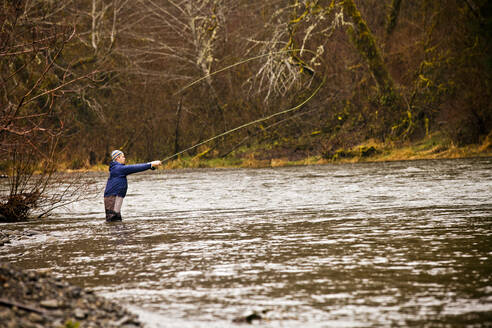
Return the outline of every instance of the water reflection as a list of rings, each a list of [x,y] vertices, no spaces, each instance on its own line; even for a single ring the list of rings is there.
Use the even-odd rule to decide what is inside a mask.
[[[476,160],[408,162],[304,167],[252,170],[195,170],[134,175],[129,178],[130,189],[122,210],[124,222],[105,224],[102,203],[82,202],[42,224],[32,223],[2,225],[3,229],[34,229],[42,232],[0,250],[0,258],[27,268],[52,267],[55,273],[83,286],[89,287],[106,296],[129,304],[152,327],[231,327],[233,319],[248,309],[269,309],[264,327],[334,327],[431,325],[440,326],[457,323],[484,325],[491,324],[492,300],[492,244],[491,159]],[[106,175],[100,175],[102,185]]]

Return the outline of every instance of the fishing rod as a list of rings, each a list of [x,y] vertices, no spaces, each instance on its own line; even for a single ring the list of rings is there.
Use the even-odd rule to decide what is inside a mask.
[[[277,116],[292,112],[299,109],[311,100],[320,90],[326,81],[326,75],[317,88],[303,101],[295,106],[255,120],[249,122],[231,129],[207,139],[185,149],[163,159],[162,162],[165,162],[186,152],[221,137],[249,126],[269,120]],[[200,78],[190,83],[172,95],[175,96],[181,93],[187,89],[207,78],[239,65],[267,56],[284,53],[305,51],[309,53],[315,54],[314,52],[306,49],[292,49],[290,50],[286,50],[264,54],[249,58],[234,64],[225,67]]]

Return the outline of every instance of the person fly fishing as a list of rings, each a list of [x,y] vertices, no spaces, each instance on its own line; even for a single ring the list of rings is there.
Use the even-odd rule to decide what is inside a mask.
[[[111,154],[111,161],[109,169],[110,173],[106,186],[104,194],[104,202],[106,218],[106,222],[122,221],[121,212],[121,207],[128,188],[127,179],[127,175],[140,172],[160,166],[162,162],[158,160],[143,164],[125,165],[126,158],[123,152],[119,150],[114,150]]]

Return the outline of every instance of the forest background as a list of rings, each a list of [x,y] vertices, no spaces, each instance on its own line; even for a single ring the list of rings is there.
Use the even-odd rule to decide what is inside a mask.
[[[438,131],[457,146],[482,142],[491,130],[491,5],[489,1],[418,0],[310,1],[193,0],[185,1],[107,0],[65,1],[18,0],[3,1],[0,58],[2,76],[0,137],[2,161],[24,153],[46,159],[57,153],[57,160],[74,169],[107,162],[111,150],[121,148],[135,161],[146,161],[165,157],[227,130],[297,105],[309,96],[324,81],[316,95],[298,111],[245,128],[190,152],[208,157],[224,157],[234,151],[241,156],[253,153],[258,159],[283,157],[297,159],[315,155],[331,159],[338,151],[372,140],[377,142],[419,140]],[[211,76],[212,72],[256,56],[263,56]],[[205,76],[203,80],[184,90],[185,85]]]
[[[35,198],[44,187],[30,187],[28,194],[22,189],[34,172],[41,172],[49,178],[38,184],[44,186],[56,170],[79,169],[107,164],[112,149],[122,149],[131,162],[161,159],[241,125],[284,111],[290,112],[248,126],[188,151],[167,167],[198,165],[196,161],[207,159],[230,164],[266,163],[272,166],[274,160],[296,161],[313,158],[317,161],[380,155],[387,149],[412,145],[429,155],[445,154],[450,148],[478,145],[479,152],[491,154],[492,2],[484,0],[174,0],[3,0],[1,5],[0,56],[0,174],[29,178],[11,181],[10,196],[25,193]]]

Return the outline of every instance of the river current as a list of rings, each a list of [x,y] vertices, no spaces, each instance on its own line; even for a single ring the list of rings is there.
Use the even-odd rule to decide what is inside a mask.
[[[122,209],[123,223],[105,223],[102,192],[94,199],[77,202],[42,221],[0,225],[3,230],[35,230],[36,234],[20,239],[0,248],[0,259],[26,269],[50,268],[54,274],[125,305],[150,327],[241,327],[232,321],[256,310],[264,318],[255,325],[262,327],[308,327],[492,326],[492,158],[457,160],[438,160],[253,169],[213,169],[148,171],[129,176],[129,190]],[[103,189],[108,174],[89,173]]]

